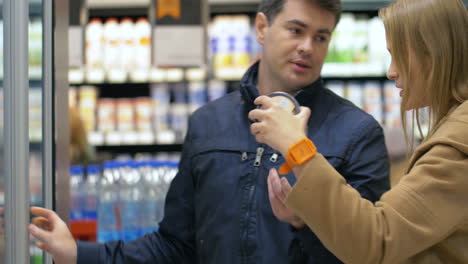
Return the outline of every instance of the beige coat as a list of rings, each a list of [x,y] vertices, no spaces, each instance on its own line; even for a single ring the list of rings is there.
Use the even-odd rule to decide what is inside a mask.
[[[380,201],[374,204],[360,197],[358,192],[347,186],[342,176],[334,170],[320,154],[295,171],[300,178],[286,200],[286,204],[298,214],[317,235],[326,247],[345,263],[355,264],[400,263],[415,263],[428,264],[445,263],[449,264],[468,263],[468,101],[460,105],[442,121],[434,134],[417,148],[410,161],[408,172],[396,186],[382,196]]]

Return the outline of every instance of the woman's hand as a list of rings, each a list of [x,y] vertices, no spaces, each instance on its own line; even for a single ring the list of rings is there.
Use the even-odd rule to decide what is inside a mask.
[[[72,235],[65,224],[56,213],[50,210],[38,207],[31,207],[30,212],[38,217],[33,218],[32,222],[29,226],[29,232],[38,240],[36,243],[37,247],[51,254],[56,264],[73,264],[77,262],[77,245]]]
[[[257,105],[262,105],[261,109],[255,109],[250,112],[248,118],[255,122],[251,126],[251,132],[259,143],[264,143],[281,152],[285,156],[288,152],[288,148],[298,141],[306,136],[307,124],[310,114],[310,109],[302,106],[299,113],[295,115],[267,96],[260,96],[253,102]]]
[[[272,168],[269,173],[268,180],[268,186],[269,198],[272,209],[274,214],[278,220],[289,223],[296,229],[301,229],[305,225],[301,218],[294,214],[284,203],[284,201],[291,190],[292,189],[286,178],[282,178],[280,179],[276,170],[277,169]]]

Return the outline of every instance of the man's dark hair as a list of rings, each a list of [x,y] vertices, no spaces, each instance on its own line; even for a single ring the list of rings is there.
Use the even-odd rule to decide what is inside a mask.
[[[258,12],[262,12],[266,15],[269,24],[272,24],[276,16],[283,10],[285,2],[289,0],[262,0],[259,6]],[[341,0],[308,0],[312,3],[316,4],[322,9],[334,14],[335,18],[335,25],[338,24],[340,18],[341,12]]]

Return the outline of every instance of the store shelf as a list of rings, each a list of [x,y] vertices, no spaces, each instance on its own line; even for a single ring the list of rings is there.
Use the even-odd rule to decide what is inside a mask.
[[[75,84],[72,86],[93,86],[98,87],[99,93],[99,98],[130,98],[145,97],[150,96],[150,83],[118,83],[114,84],[110,83],[105,83],[97,84],[88,83],[84,84]]]
[[[42,152],[42,142],[38,141],[31,141],[29,145],[29,148],[31,152]]]
[[[322,79],[325,81],[337,80],[338,81],[386,81],[389,79],[385,76],[322,76]]]
[[[231,5],[252,4],[256,4],[260,3],[260,0],[208,0],[208,2],[210,5],[214,4]]]
[[[140,153],[145,153],[168,152],[181,152],[182,150],[183,144],[158,144],[156,145],[129,145],[107,146],[95,146],[97,152],[123,153],[133,154]]]
[[[90,8],[118,8],[122,9],[140,7],[149,7],[151,2],[150,0],[87,0],[87,7]]]
[[[128,6],[124,8],[121,8],[123,6],[117,6],[120,8],[111,7],[88,8],[88,16],[91,18],[99,18],[103,19],[111,17],[115,17],[119,18],[128,17],[134,18],[143,17],[148,17],[149,11],[149,6]]]
[[[42,80],[40,79],[30,79],[29,82],[29,87],[33,89],[36,88],[41,88],[42,86]],[[1,79],[0,80],[0,87],[3,87],[3,81],[5,80]]]
[[[342,0],[342,7],[343,11],[375,11],[379,9],[388,5],[391,1],[387,0],[357,0],[359,1],[353,0]]]
[[[253,15],[257,12],[259,0],[243,0],[233,1],[211,0],[209,3],[209,9],[211,14],[236,14],[240,13]]]
[[[210,10],[213,13],[255,13],[261,0],[209,0]],[[343,11],[357,11],[361,12],[370,11],[376,11],[380,8],[387,6],[391,1],[387,0],[342,0],[342,7]]]
[[[209,0],[210,12],[217,14],[247,13],[256,13],[260,0]],[[377,10],[386,6],[393,1],[389,0],[342,0],[342,10],[346,12],[373,12],[376,14]],[[468,0],[464,0],[465,6],[468,6]]]

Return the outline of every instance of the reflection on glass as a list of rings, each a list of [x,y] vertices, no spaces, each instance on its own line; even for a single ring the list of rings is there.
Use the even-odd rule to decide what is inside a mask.
[[[29,82],[30,86],[29,95],[29,127],[30,155],[29,166],[30,184],[29,188],[30,192],[30,204],[33,206],[43,206],[43,198],[42,187],[43,181],[42,172],[43,160],[42,137],[42,110],[43,106],[42,101],[43,90],[42,79],[42,63],[43,59],[42,54],[42,0],[29,0],[29,65]],[[31,264],[38,264],[43,263],[43,256],[42,251],[35,246],[35,242],[31,237],[30,248]]]

